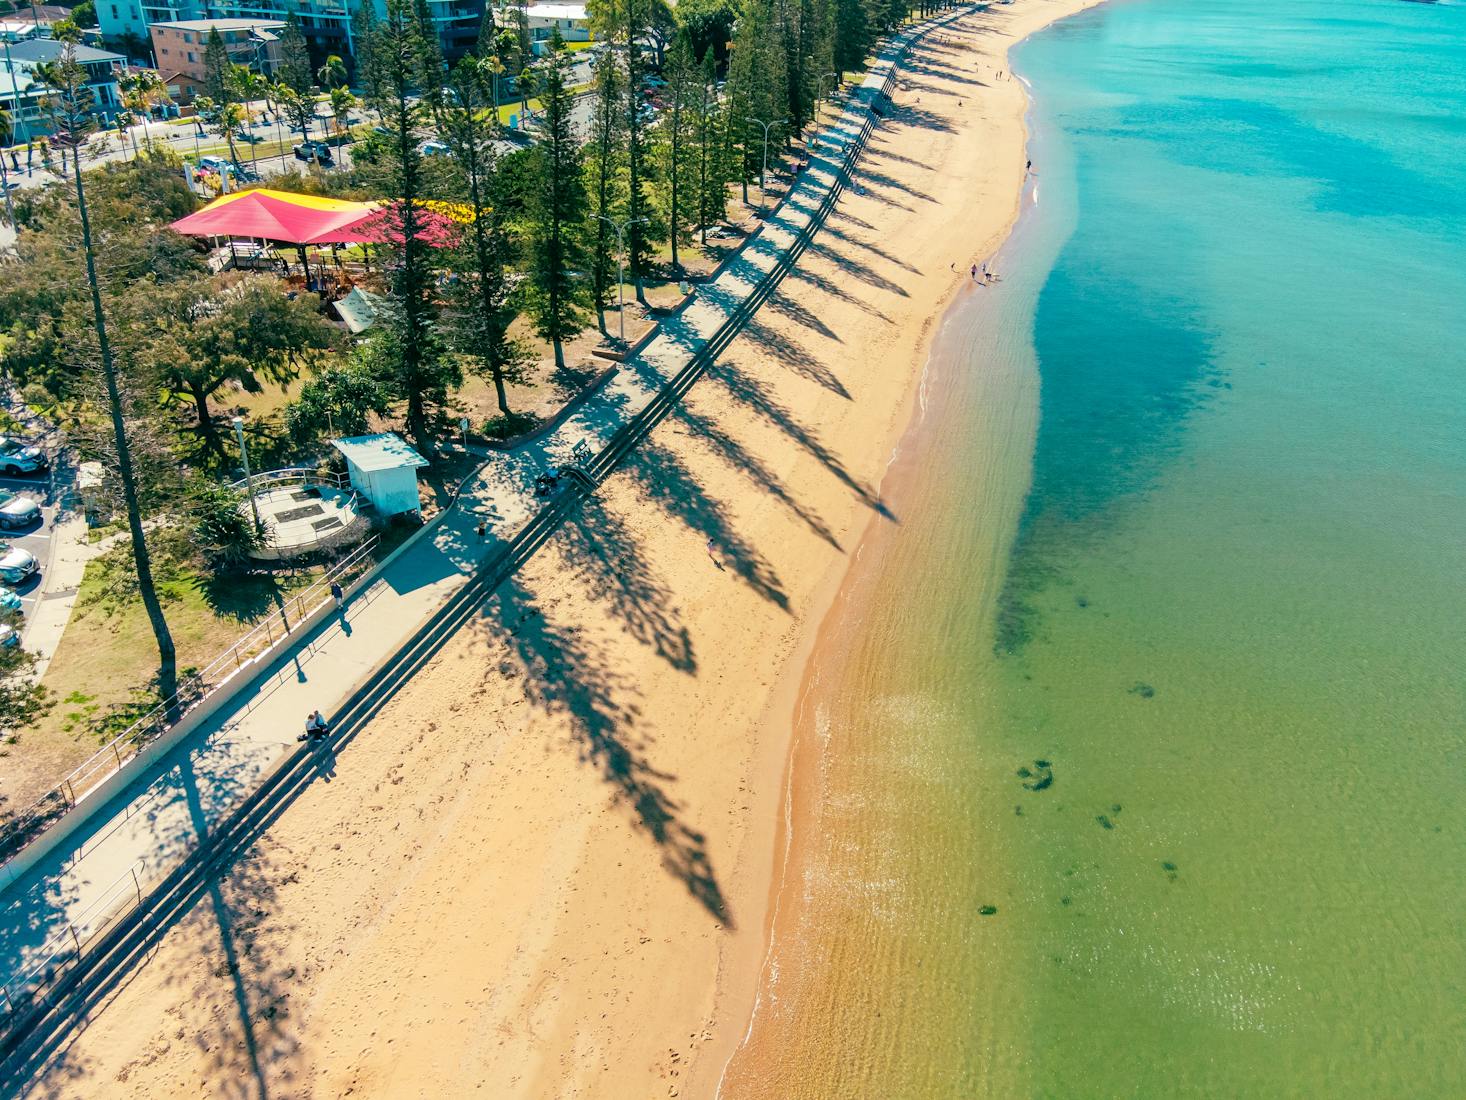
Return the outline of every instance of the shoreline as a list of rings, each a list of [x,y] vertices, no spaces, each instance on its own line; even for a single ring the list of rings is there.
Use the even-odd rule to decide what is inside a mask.
[[[890,534],[878,515],[869,518],[849,558],[833,564],[820,589],[814,625],[793,655],[765,710],[783,716],[785,753],[776,813],[768,815],[768,904],[756,976],[749,980],[743,971],[740,990],[725,989],[720,974],[718,996],[734,1003],[727,1016],[745,1025],[706,1053],[693,1082],[705,1085],[711,1079],[716,1088],[692,1090],[692,1095],[721,1095],[734,1063],[753,1042],[781,924],[780,897],[795,886],[787,879],[799,844],[800,827],[814,823],[809,804],[818,793],[819,738],[815,713],[821,668],[838,667],[849,642],[841,613],[857,597],[855,590],[866,577],[864,553]],[[917,347],[918,366],[905,398],[901,430],[888,448],[889,458],[877,488],[882,498],[898,505],[903,499],[901,478],[915,475],[897,466],[909,447],[921,448],[926,423],[928,382],[935,382],[933,352],[964,290],[974,290],[970,280],[960,268],[936,311],[925,321]],[[983,55],[989,61],[1000,60],[1020,94],[1021,105],[1010,121],[1020,135],[1019,149],[1026,152],[1031,137],[1028,124],[1033,92],[1030,83],[1007,68],[1010,51],[1033,34],[1099,4],[1105,0],[1060,0],[1044,16],[1028,22],[999,52]],[[989,232],[974,262],[985,270],[1010,242],[1021,219],[1032,208],[1023,201],[1030,194],[1028,170],[1019,168],[1011,206],[1000,228]],[[1028,15],[1037,5],[1027,0],[1014,0],[998,14]],[[1036,207],[1037,182],[1030,191]],[[1011,161],[1016,169],[1022,153]]]

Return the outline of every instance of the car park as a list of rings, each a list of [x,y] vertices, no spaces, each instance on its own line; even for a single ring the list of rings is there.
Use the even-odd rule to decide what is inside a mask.
[[[10,585],[19,585],[38,572],[39,564],[35,556],[22,548],[6,543],[0,542],[0,579]]]
[[[0,435],[0,472],[7,476],[34,473],[46,470],[49,464],[46,455],[40,448],[23,444],[12,437]]]
[[[41,520],[41,509],[37,501],[30,497],[22,495],[0,487],[0,526],[12,528],[26,527]]]

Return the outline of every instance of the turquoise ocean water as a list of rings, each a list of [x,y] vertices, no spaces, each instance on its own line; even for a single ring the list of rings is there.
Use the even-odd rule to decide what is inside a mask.
[[[1466,1095],[1466,6],[1385,0],[1116,0],[1041,33],[1015,51],[1013,69],[1032,83],[1036,203],[999,259],[1000,287],[966,293],[943,325],[916,460],[929,473],[894,502],[903,524],[876,539],[841,625],[856,640],[840,667],[818,669],[819,793],[788,880],[762,1015],[768,1096],[1449,1097]]]

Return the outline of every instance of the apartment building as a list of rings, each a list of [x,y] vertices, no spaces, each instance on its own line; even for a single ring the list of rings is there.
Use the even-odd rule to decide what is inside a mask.
[[[149,30],[155,62],[159,71],[177,75],[194,83],[201,83],[206,79],[205,50],[211,30],[217,30],[232,64],[241,65],[266,75],[273,75],[280,62],[280,33],[285,27],[284,21],[237,19],[198,19],[152,24]]]
[[[51,131],[50,120],[42,102],[47,94],[36,70],[59,60],[64,45],[56,40],[35,38],[24,41],[4,44],[0,49],[0,106],[10,112],[16,140],[21,142]],[[91,90],[98,114],[107,123],[114,118],[121,104],[118,81],[126,65],[122,55],[86,46],[76,46],[76,61],[86,70],[86,84]]]
[[[351,17],[361,2],[373,2],[378,17],[385,17],[385,0],[96,0],[96,11],[102,36],[112,40],[131,35],[149,39],[151,25],[200,21],[283,22],[288,12],[296,14],[316,65],[329,55],[353,56]],[[446,57],[452,61],[468,50],[476,41],[485,8],[484,0],[426,0],[426,5]],[[160,68],[169,68],[163,58],[153,58]]]

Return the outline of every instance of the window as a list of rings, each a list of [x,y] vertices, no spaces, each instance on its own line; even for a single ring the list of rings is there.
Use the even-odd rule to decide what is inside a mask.
[[[117,20],[119,18],[118,9],[116,5],[111,5],[111,13],[113,20]]]
[[[185,43],[188,44],[192,44],[193,42],[192,34],[189,32],[183,32],[182,36]]]
[[[196,63],[196,56],[194,52],[190,51],[187,54],[187,58],[189,63]]]

